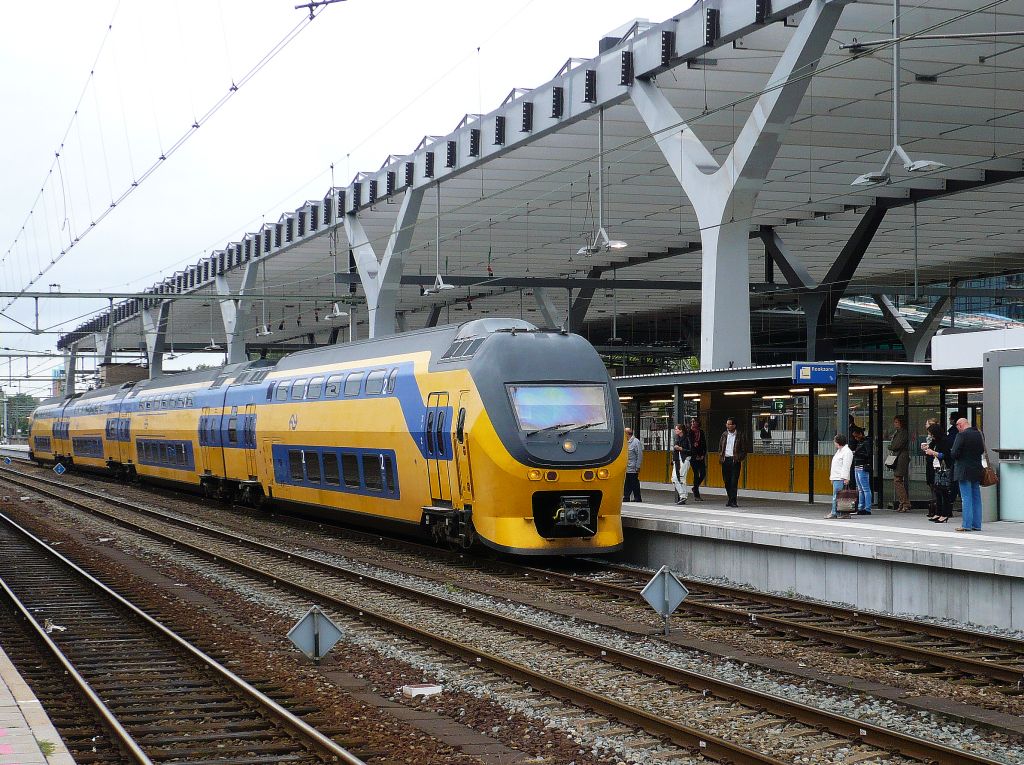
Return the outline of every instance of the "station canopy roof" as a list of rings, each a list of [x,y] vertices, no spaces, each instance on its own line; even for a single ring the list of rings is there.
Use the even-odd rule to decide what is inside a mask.
[[[517,316],[541,323],[532,288],[542,286],[561,313],[593,278],[602,279],[580,332],[607,337],[613,312],[621,329],[660,315],[685,321],[700,314],[701,234],[691,205],[621,82],[622,51],[634,51],[635,76],[654,75],[657,85],[721,164],[810,3],[723,0],[699,4],[666,22],[625,24],[622,40],[592,60],[569,60],[553,80],[531,90],[517,90],[488,115],[452,115],[452,134],[425,137],[418,147],[399,147],[380,166],[310,202],[154,286],[153,291],[198,293],[211,299],[173,301],[167,349],[200,349],[223,332],[212,275],[221,271],[236,292],[248,261],[260,261],[254,289],[256,325],[267,324],[273,335],[247,338],[252,345],[326,343],[333,325],[324,320],[337,296],[357,318],[356,336],[365,336],[366,306],[359,286],[350,294],[349,245],[336,208],[354,209],[380,257],[404,200],[407,162],[413,163],[415,186],[426,186],[405,264],[397,306],[408,329],[487,316]],[[765,288],[765,252],[756,231],[771,226],[816,279],[822,279],[870,205],[886,200],[892,205],[855,275],[855,284],[905,286],[914,283],[915,261],[921,285],[947,285],[951,279],[1020,271],[1024,229],[1024,47],[1017,35],[903,41],[901,145],[913,159],[943,163],[938,169],[909,174],[897,159],[889,183],[851,185],[858,176],[880,169],[893,144],[892,45],[847,49],[850,43],[891,38],[892,2],[858,0],[846,6],[761,191],[752,219],[749,252],[753,309],[792,301],[779,274],[777,293]],[[902,35],[977,35],[1024,30],[1024,0],[981,4],[967,0],[903,3]],[[117,350],[139,349],[142,328],[136,302],[115,307],[113,345]],[[603,155],[604,229],[628,247],[578,255],[593,238],[598,224],[598,164]],[[105,312],[59,340],[88,350],[91,332],[106,325]],[[436,259],[452,290],[421,295],[435,276]],[[706,45],[707,9],[719,9],[720,36]],[[564,87],[564,118],[552,119],[555,87]],[[584,103],[587,71],[596,71],[596,101]],[[667,60],[659,57],[668,30],[678,30]],[[524,103],[532,103],[533,130],[523,131]],[[473,157],[469,130],[479,130],[480,156]],[[427,152],[434,154],[434,178],[424,178]],[[448,141],[456,141],[455,167],[448,167]],[[498,117],[505,117],[505,143],[498,144]],[[754,20],[759,7],[770,9],[765,24]],[[603,118],[604,154],[599,153],[599,123]]]

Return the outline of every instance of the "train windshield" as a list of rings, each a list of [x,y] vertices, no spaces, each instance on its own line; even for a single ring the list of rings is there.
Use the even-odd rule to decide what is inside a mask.
[[[605,386],[599,385],[508,385],[509,395],[521,429],[529,433],[564,428],[583,428],[597,430],[608,430],[609,422]]]

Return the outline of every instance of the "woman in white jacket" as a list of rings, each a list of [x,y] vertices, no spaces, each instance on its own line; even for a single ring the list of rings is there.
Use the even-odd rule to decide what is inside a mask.
[[[831,519],[842,517],[849,517],[847,512],[840,513],[838,506],[838,493],[848,486],[853,462],[853,452],[847,444],[847,438],[841,434],[837,434],[833,440],[837,448],[831,463],[830,475],[833,491],[831,513],[824,518]]]

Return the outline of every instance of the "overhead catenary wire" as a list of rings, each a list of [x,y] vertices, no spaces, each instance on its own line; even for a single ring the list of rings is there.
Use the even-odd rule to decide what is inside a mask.
[[[305,16],[290,30],[236,82],[233,81],[227,91],[202,115],[196,118],[189,129],[180,135],[176,141],[145,169],[138,177],[134,177],[130,184],[121,190],[120,194],[112,199],[109,206],[83,230],[45,264],[37,275],[31,278],[21,289],[22,293],[26,292],[46,273],[66,256],[75,246],[91,232],[121,203],[127,198],[169,158],[175,153],[234,96],[236,92],[253,78],[316,18],[325,6],[319,6],[310,10],[309,16]],[[2,310],[6,311],[18,298],[10,298]]]

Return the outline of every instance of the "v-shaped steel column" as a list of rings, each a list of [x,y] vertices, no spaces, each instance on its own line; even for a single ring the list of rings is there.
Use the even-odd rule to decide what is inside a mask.
[[[881,295],[872,296],[880,309],[883,317],[894,331],[905,349],[907,361],[916,362],[925,362],[929,343],[941,326],[942,319],[952,300],[952,294],[940,297],[931,308],[922,322],[915,328],[895,306],[887,296]],[[952,282],[951,289],[955,286],[956,282]]]
[[[252,294],[255,286],[259,265],[258,261],[250,261],[246,265],[238,292],[243,297],[237,298],[223,297],[232,293],[227,278],[223,275],[216,275],[215,280],[216,293],[220,296],[219,305],[224,326],[227,352],[227,363],[239,363],[247,360],[244,335],[254,328],[253,303]]]
[[[704,370],[750,365],[749,234],[755,202],[802,100],[813,73],[848,0],[812,0],[741,131],[726,161],[721,166],[653,81],[637,79],[631,89],[632,100],[694,208],[701,231],[702,245],[701,366]]]
[[[408,190],[405,194],[383,257],[379,263],[373,246],[355,212],[347,212],[344,217],[345,232],[354,256],[356,266],[367,301],[369,316],[369,338],[395,334],[397,330],[396,313],[398,296],[404,264],[405,253],[409,247],[422,201],[424,188]]]
[[[162,364],[166,338],[168,314],[171,302],[164,300],[149,308],[143,307],[140,313],[142,322],[143,336],[148,362],[150,380],[162,374]]]

